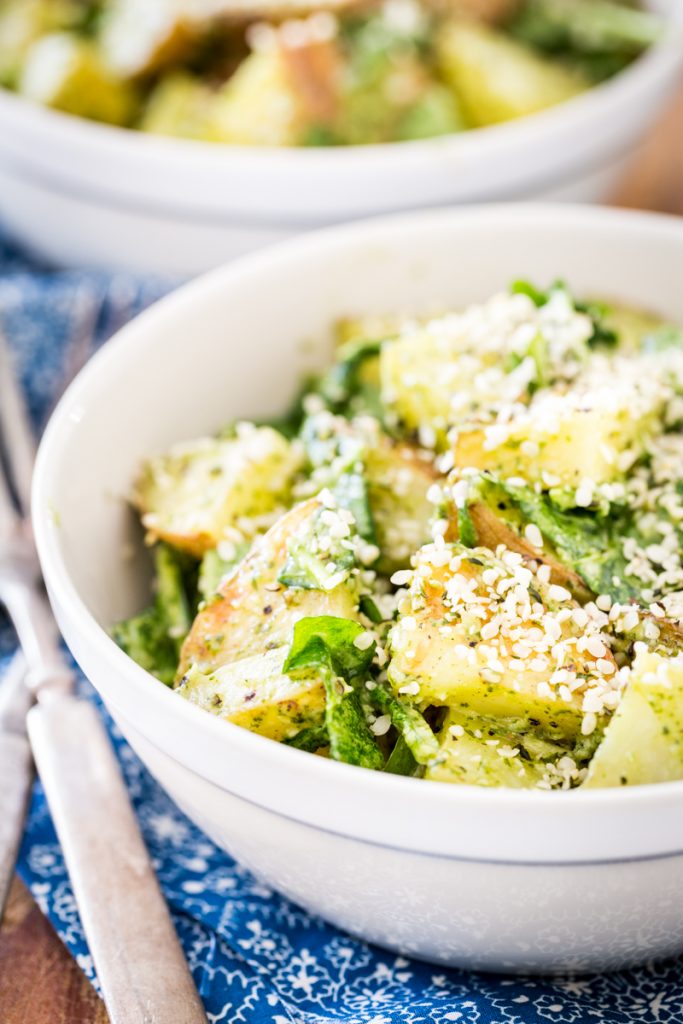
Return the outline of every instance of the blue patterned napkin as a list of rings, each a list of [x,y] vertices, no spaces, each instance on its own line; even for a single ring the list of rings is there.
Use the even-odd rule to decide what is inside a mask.
[[[268,890],[218,848],[185,818],[150,776],[111,723],[85,679],[82,692],[100,706],[118,754],[142,829],[210,1021],[252,1024],[438,1024],[584,1024],[683,1024],[683,970],[680,962],[650,966],[637,971],[581,979],[539,980],[467,973],[405,960],[350,938]],[[32,265],[0,239],[0,318],[15,352],[37,430],[41,428],[63,385],[94,350],[124,322],[166,291],[173,282],[121,274],[54,272]],[[69,882],[40,784],[36,785],[19,864],[19,872],[90,980],[97,982]],[[0,672],[14,645],[13,634],[0,616]]]

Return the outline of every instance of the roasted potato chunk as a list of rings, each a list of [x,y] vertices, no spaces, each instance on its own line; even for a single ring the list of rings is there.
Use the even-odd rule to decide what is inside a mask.
[[[187,0],[144,0],[143,5],[137,0],[115,0],[108,4],[101,34],[101,45],[104,58],[113,72],[125,79],[137,78],[152,74],[190,55],[197,41],[199,28],[206,24],[206,19],[193,17],[193,4]]]
[[[381,393],[383,401],[409,431],[418,431],[426,447],[447,448],[449,429],[495,423],[499,413],[526,407],[535,392],[556,386],[559,393],[579,375],[588,355],[588,342],[595,328],[590,318],[576,309],[568,293],[558,289],[533,301],[528,294],[513,290],[495,295],[485,303],[420,323],[406,324],[400,335],[380,348]]]
[[[267,44],[251,53],[219,92],[214,100],[209,135],[214,141],[245,145],[293,146],[304,142],[309,127],[332,123],[336,117],[342,71],[341,58],[334,38],[316,38],[314,32],[306,39],[307,30],[303,22],[303,38],[288,42],[287,25],[279,30],[269,29],[273,37]]]
[[[409,430],[424,430],[426,425],[445,447],[445,433],[453,418],[453,396],[460,389],[468,386],[471,376],[481,368],[481,361],[472,362],[466,358],[466,339],[442,330],[438,323],[409,331],[382,347],[380,355],[380,375],[383,401],[398,414],[401,420]]]
[[[645,784],[683,779],[683,655],[668,657],[643,651],[637,657],[620,703],[591,762],[584,786],[592,788]]]
[[[94,44],[69,33],[63,32],[44,36],[33,44],[27,53],[19,84],[19,90],[25,97],[63,112],[117,125],[124,125],[130,122],[137,105],[137,98],[130,86],[116,78],[104,65]]]
[[[303,617],[328,615],[351,619],[357,617],[359,595],[355,576],[341,573],[328,589],[290,587],[278,581],[294,545],[302,538],[306,540],[311,526],[325,508],[321,501],[312,499],[291,509],[262,537],[256,541],[250,553],[221,585],[216,598],[201,609],[183,646],[179,674],[181,678],[193,664],[205,672],[254,655],[283,647],[291,642],[294,624]]]
[[[138,125],[140,130],[163,135],[186,138],[204,139],[208,137],[212,106],[214,98],[213,91],[198,79],[189,74],[179,71],[163,77],[152,91],[146,103],[144,113]]]
[[[579,770],[567,751],[557,744],[534,735],[527,722],[511,719],[494,719],[449,710],[440,733],[440,753],[426,769],[425,778],[453,784],[466,784],[486,787],[533,788],[551,789],[569,785],[578,775]]]
[[[473,21],[455,20],[443,26],[437,45],[438,56],[442,74],[459,96],[469,122],[475,126],[486,126],[526,116],[556,105],[574,97],[586,89],[589,84],[583,76],[551,59],[539,54],[490,27]]]
[[[521,555],[525,561],[549,566],[551,582],[566,587],[578,601],[587,602],[593,595],[578,573],[559,559],[546,540],[539,546],[529,540],[529,527],[511,505],[502,498],[493,505],[477,499],[467,506],[467,515],[475,533],[475,544],[495,551],[500,545]],[[460,540],[460,519],[457,508],[450,506],[449,511],[449,528],[446,535],[447,540]]]
[[[568,591],[550,582],[543,568],[534,573],[517,553],[444,544],[427,546],[418,553],[410,591],[390,636],[391,659],[388,676],[397,693],[410,695],[423,706],[438,705],[492,717],[518,717],[541,726],[549,737],[565,740],[594,731],[600,715],[616,705],[619,695],[619,677],[607,636],[601,630],[607,619],[593,606],[590,613],[576,605]]]
[[[256,532],[248,522],[284,509],[289,501],[292,482],[301,462],[300,453],[280,434],[271,428],[239,425],[236,437],[223,440],[207,438],[174,447],[168,454],[150,460],[145,466],[135,488],[134,502],[141,512],[143,525],[153,539],[159,538],[198,557],[225,539],[234,539],[233,532]]]
[[[78,22],[82,9],[77,0],[4,0],[0,5],[0,83],[13,88],[18,86],[24,61],[31,47],[44,35],[69,30]]]
[[[281,672],[285,655],[284,649],[279,648],[224,665],[207,674],[195,667],[188,671],[179,689],[181,696],[219,717],[277,741],[289,740],[302,729],[322,721],[325,708],[325,689],[323,681],[314,675],[307,678],[291,679]]]
[[[463,424],[452,436],[455,466],[489,471],[505,477],[520,478],[529,483],[578,489],[586,479],[592,486],[623,478],[627,470],[644,452],[648,441],[659,426],[663,403],[660,391],[635,380],[621,380],[614,384],[579,388],[568,394],[546,392],[506,422],[480,426]]]

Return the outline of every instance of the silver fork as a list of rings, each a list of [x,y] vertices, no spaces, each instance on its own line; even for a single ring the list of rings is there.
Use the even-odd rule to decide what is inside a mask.
[[[22,832],[33,776],[33,764],[25,726],[26,717],[31,701],[24,680],[26,670],[23,656],[17,653],[0,682],[0,778],[5,781],[0,791],[0,920],[6,902]]]
[[[57,629],[41,584],[39,566],[28,519],[34,446],[23,401],[14,378],[6,345],[0,334],[0,450],[4,450],[8,474],[0,470],[0,598],[14,623],[25,662],[14,667],[14,686],[20,673],[24,680],[24,712],[28,701],[26,690],[35,701],[25,718],[32,753],[48,800],[112,1024],[206,1024],[206,1018],[159,887],[106,732],[94,707],[74,695],[74,676],[61,651]],[[13,862],[20,833],[30,773],[26,743],[13,762],[20,770],[2,777],[3,796],[12,810],[15,836],[6,836],[6,855]],[[21,746],[22,698],[18,696],[5,720],[4,737],[20,737],[14,747]],[[10,872],[6,864],[0,863],[0,880]]]
[[[25,724],[32,699],[25,683],[27,668],[23,655],[17,652],[5,673],[0,690],[0,777],[6,782],[0,793],[0,918],[5,906],[22,832],[33,776],[33,764]],[[23,404],[17,405],[15,391],[8,386],[9,365],[5,346],[0,337],[0,419],[12,428],[4,439],[7,447],[12,449],[14,465],[13,481],[18,501],[28,512],[30,505],[30,485],[34,446]],[[21,558],[28,554],[32,577],[37,577],[37,562],[31,555],[27,538],[17,536],[26,531],[21,527],[2,469],[2,454],[0,450],[0,557],[4,565],[3,551],[8,550],[7,563],[13,578],[3,572],[0,585],[15,590],[19,547],[22,551]],[[18,602],[16,621],[24,633],[25,607],[19,609]],[[24,635],[29,651],[36,650],[30,636]],[[4,437],[5,431],[0,431],[0,438]]]

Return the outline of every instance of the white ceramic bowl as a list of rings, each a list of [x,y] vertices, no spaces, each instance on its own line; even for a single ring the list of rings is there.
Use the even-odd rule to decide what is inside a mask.
[[[274,887],[343,928],[392,949],[443,963],[506,970],[604,969],[683,951],[683,782],[629,789],[564,793],[487,790],[389,776],[342,765],[279,745],[215,718],[168,690],[130,660],[107,635],[107,626],[147,602],[147,576],[139,534],[124,499],[141,459],[176,441],[214,430],[235,416],[261,416],[285,409],[311,359],[323,364],[329,353],[329,324],[341,314],[456,306],[481,299],[520,275],[544,284],[560,275],[580,292],[609,296],[643,305],[683,322],[683,221],[593,208],[514,205],[406,215],[318,233],[244,259],[185,286],[124,329],[81,373],[56,410],[40,448],[34,490],[35,531],[50,595],[65,638],[135,750],[184,811],[217,842]],[[140,557],[123,558],[131,539]]]
[[[375,146],[326,149],[265,149],[215,145],[158,137],[94,124],[44,109],[0,90],[0,217],[14,234],[37,253],[58,264],[108,266],[192,273],[308,229],[377,214],[456,203],[533,198],[592,200],[604,199],[673,87],[683,60],[683,3],[679,0],[653,0],[647,5],[665,16],[669,30],[665,39],[620,76],[561,107],[512,123],[433,140]]]

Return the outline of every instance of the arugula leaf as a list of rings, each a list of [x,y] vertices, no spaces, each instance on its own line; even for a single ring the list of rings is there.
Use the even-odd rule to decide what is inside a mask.
[[[458,537],[461,543],[466,547],[472,548],[478,546],[478,539],[477,532],[471,517],[467,503],[457,510],[458,533]]]
[[[511,35],[524,43],[553,56],[574,68],[593,82],[600,82],[621,72],[641,53],[660,38],[664,27],[662,20],[652,13],[640,10],[624,3],[607,0],[526,0],[506,28]]]
[[[593,326],[593,333],[588,340],[589,347],[615,347],[619,340],[618,334],[606,324],[605,319],[610,311],[605,304],[594,301],[575,300],[564,281],[556,280],[546,291],[542,291],[530,282],[523,280],[516,280],[510,287],[511,294],[526,294],[538,308],[547,304],[557,291],[566,293],[577,312],[585,314],[591,319]],[[536,363],[538,384],[542,386],[547,382],[547,354],[541,345],[542,339],[533,343],[529,353]]]
[[[384,767],[384,772],[391,774],[410,776],[415,775],[418,768],[418,765],[412,753],[403,736],[399,736],[393,750]]]
[[[278,581],[288,587],[307,590],[329,590],[332,576],[336,579],[336,586],[346,579],[355,565],[355,557],[353,551],[340,542],[345,538],[331,538],[321,519],[324,509],[320,509],[311,519],[306,521],[289,540],[287,546],[287,558],[283,567],[278,576]],[[323,554],[320,550],[318,540],[322,535],[329,542]],[[331,564],[334,568],[332,575],[329,568]]]
[[[377,545],[377,538],[374,520],[370,503],[368,485],[362,472],[349,471],[340,476],[332,491],[339,505],[352,513],[358,534],[369,543]]]
[[[329,742],[326,725],[318,725],[304,728],[292,738],[284,741],[286,745],[291,746],[297,749],[313,753],[323,747],[327,746]]]
[[[158,543],[154,549],[155,580],[154,585],[155,596],[153,603],[139,614],[121,622],[113,627],[111,634],[116,643],[136,662],[167,685],[173,685],[182,645],[189,631],[198,604],[197,581],[197,564],[195,560],[164,543]]]
[[[340,347],[337,354],[337,360],[319,381],[317,390],[324,399],[333,407],[340,407],[346,404],[358,388],[360,372],[363,366],[368,360],[378,356],[380,352],[382,341],[375,339],[362,339],[348,342]]]
[[[204,600],[209,600],[215,596],[223,579],[243,560],[250,547],[249,541],[236,545],[234,557],[230,559],[223,558],[216,549],[209,549],[204,555],[200,564],[198,584],[199,593]]]
[[[379,683],[370,692],[370,700],[383,712],[390,715],[392,723],[403,738],[415,761],[422,765],[428,764],[439,754],[439,742],[421,713],[414,707],[396,696],[387,684]]]
[[[658,40],[663,32],[662,20],[650,13],[610,0],[527,0],[519,14],[508,27],[509,31],[518,38],[540,49],[567,57],[601,57],[616,56],[626,58],[635,56]]]
[[[167,686],[173,686],[178,663],[177,643],[169,636],[167,621],[156,603],[136,615],[115,625],[111,631],[112,638],[125,653],[144,669],[149,672]]]
[[[301,436],[306,449],[307,456],[312,469],[325,470],[325,483],[334,495],[339,505],[352,513],[358,534],[369,543],[376,544],[377,540],[375,525],[370,503],[369,491],[364,472],[364,462],[366,447],[364,440],[357,435],[349,432],[347,423],[338,431],[330,431],[327,419],[321,429],[321,421],[314,416],[304,423]]]
[[[278,432],[289,441],[297,437],[305,417],[304,408],[304,400],[316,382],[309,377],[303,383],[299,391],[288,410],[283,414],[279,416],[259,418],[255,417],[249,421],[256,427],[269,427]],[[234,439],[237,435],[237,427],[240,420],[233,420],[224,425],[216,435],[218,439],[227,440]]]
[[[361,596],[359,604],[360,611],[374,624],[381,624],[384,620],[380,611],[376,603],[368,594]]]
[[[331,411],[346,416],[365,413],[375,416],[382,422],[385,407],[381,401],[378,374],[376,367],[382,344],[384,339],[361,339],[347,342],[338,349],[337,360],[329,370],[319,378],[314,387]]]
[[[607,518],[589,510],[575,508],[565,509],[557,507],[547,495],[538,493],[532,488],[483,477],[477,489],[482,499],[486,501],[502,491],[516,507],[524,522],[535,524],[553,547],[559,560],[574,569],[595,594],[608,593],[613,600],[625,603],[639,596],[641,588],[639,581],[629,578],[626,573],[627,562],[622,551],[620,540],[627,528],[626,515],[613,509]]]
[[[340,139],[330,126],[323,124],[314,124],[307,128],[300,145],[309,147],[336,146],[343,144],[343,139]]]
[[[329,576],[326,567],[330,562],[329,557],[324,563],[320,557],[310,551],[303,537],[295,544],[290,544],[288,557],[280,573],[277,578],[280,583],[287,587],[306,590],[323,590],[328,589]],[[333,560],[337,572],[346,573],[354,567],[354,558],[352,552],[345,551]]]
[[[331,756],[336,760],[369,768],[382,768],[384,760],[367,724],[361,701],[359,687],[367,678],[374,653],[374,643],[365,649],[358,648],[354,642],[365,631],[359,623],[334,616],[321,616],[301,619],[295,626],[292,644],[282,671],[294,678],[315,673],[323,680],[326,692],[325,722],[329,739]]]
[[[156,600],[168,629],[169,636],[175,641],[178,654],[192,623],[192,613],[189,605],[185,573],[188,562],[168,545],[162,543],[155,546]]]
[[[539,332],[531,342],[527,354],[534,362],[536,369],[535,379],[533,383],[535,390],[539,388],[547,386],[552,380],[550,349],[547,339]]]
[[[509,289],[512,294],[523,294],[529,297],[535,305],[539,308],[547,303],[549,297],[548,292],[543,292],[530,282],[522,279],[512,282]]]
[[[609,309],[605,304],[594,301],[590,302],[574,300],[574,307],[577,312],[583,313],[591,318],[593,325],[593,333],[587,344],[592,348],[601,346],[611,348],[619,344],[619,336],[617,332],[606,324],[605,319],[609,314]]]
[[[607,518],[582,509],[564,510],[556,507],[546,495],[537,493],[531,488],[504,484],[505,490],[517,505],[524,520],[535,524],[551,543],[560,559],[572,567],[595,594],[610,594],[612,599],[624,603],[639,596],[641,587],[637,580],[629,579],[626,573],[627,562],[623,554],[620,542],[625,527],[616,511]]]
[[[367,673],[374,657],[375,647],[374,643],[363,650],[355,645],[356,639],[366,631],[357,621],[334,616],[316,616],[301,619],[296,623],[291,647],[283,668],[283,673],[291,675],[312,667],[323,667],[350,683]]]

